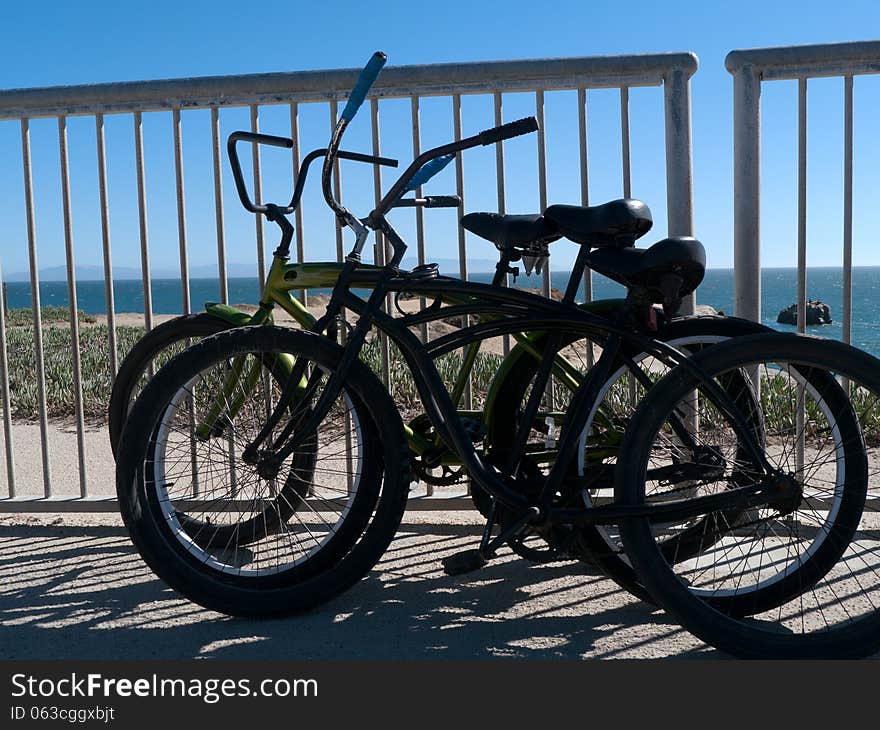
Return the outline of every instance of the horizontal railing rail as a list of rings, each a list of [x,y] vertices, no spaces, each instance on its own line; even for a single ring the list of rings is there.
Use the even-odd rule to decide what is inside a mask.
[[[120,357],[115,313],[105,118],[114,115],[131,115],[139,250],[146,330],[154,325],[147,190],[148,152],[144,144],[144,114],[157,111],[170,115],[182,312],[190,312],[190,267],[184,168],[182,119],[190,110],[210,110],[215,231],[220,300],[229,301],[220,127],[220,114],[231,107],[243,107],[249,112],[251,132],[260,131],[260,107],[286,105],[289,109],[289,130],[285,130],[294,141],[293,174],[300,172],[300,110],[307,104],[326,104],[331,127],[338,115],[338,102],[346,98],[357,76],[357,69],[342,69],[100,84],[0,91],[0,124],[17,123],[20,127],[23,190],[35,364],[32,377],[37,396],[36,411],[25,435],[17,436],[9,395],[9,367],[5,336],[0,351],[0,373],[5,453],[5,497],[0,491],[0,511],[110,510],[113,498],[97,495],[94,482],[113,483],[111,450],[95,445],[92,433],[86,438],[81,371],[80,328],[77,317],[77,287],[68,141],[68,119],[75,116],[94,117],[98,203],[105,285],[110,377],[115,375]],[[619,91],[622,195],[631,196],[630,88],[662,86],[668,235],[693,235],[690,78],[698,66],[694,53],[658,54],[439,64],[385,68],[369,95],[372,154],[381,154],[380,113],[382,100],[408,98],[413,157],[421,151],[420,99],[439,96],[451,98],[453,135],[463,137],[462,96],[485,95],[491,99],[495,124],[502,124],[505,94],[531,93],[540,129],[535,141],[537,163],[536,208],[548,207],[545,93],[556,91],[577,91],[578,166],[580,170],[580,203],[589,204],[589,176],[587,130],[587,90],[612,88]],[[73,436],[54,427],[48,411],[35,206],[30,122],[45,117],[57,119],[57,154],[61,183],[61,213],[66,264],[75,429],[77,494],[62,493],[55,485],[50,447]],[[497,210],[504,213],[507,205],[504,145],[495,148]],[[295,213],[296,259],[303,262],[308,225],[302,208]],[[266,269],[263,221],[258,216],[255,225],[257,273],[263,281]],[[426,229],[421,208],[415,210],[415,245],[419,263],[425,263]],[[260,151],[255,144],[252,158],[254,199],[262,199],[263,178]],[[458,274],[468,278],[467,240],[463,229],[457,228]],[[468,178],[461,155],[456,158],[455,192],[465,204]],[[382,191],[382,173],[375,167],[373,175],[374,198],[378,200]],[[336,225],[336,258],[343,257],[343,230]],[[381,264],[385,259],[385,246],[377,236],[374,259]],[[390,360],[387,344],[383,351],[383,377],[390,379]],[[341,200],[342,176],[338,167],[333,178],[337,198]],[[35,439],[33,422],[38,427],[38,444],[15,445],[16,439]],[[28,460],[27,479],[17,473],[16,460]],[[550,267],[544,268],[543,292],[550,294]],[[53,468],[70,481],[71,464]],[[589,274],[584,281],[584,298],[593,296]],[[0,336],[9,328],[0,309]],[[0,174],[8,176],[16,172],[5,165]],[[440,499],[439,504],[460,504]]]
[[[51,87],[0,91],[0,119],[157,111],[178,109],[345,100],[362,69],[288,72]],[[697,70],[697,57],[691,53],[662,53],[640,55],[455,63],[386,67],[371,89],[369,98],[402,98],[420,96],[571,89],[586,86],[593,88],[661,85],[672,69],[690,76]]]

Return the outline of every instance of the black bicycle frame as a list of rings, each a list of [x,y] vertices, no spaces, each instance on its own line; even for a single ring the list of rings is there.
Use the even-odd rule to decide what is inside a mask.
[[[578,446],[579,438],[604,383],[611,374],[625,342],[671,365],[681,365],[697,377],[710,399],[732,420],[738,436],[754,461],[768,476],[775,474],[738,409],[722,387],[688,360],[687,356],[666,343],[568,304],[514,289],[442,277],[423,280],[390,270],[362,270],[353,261],[343,269],[324,315],[313,330],[319,335],[344,307],[358,316],[337,369],[330,375],[315,405],[297,421],[295,416],[272,446],[272,463],[281,464],[298,446],[297,434],[308,434],[316,429],[343,388],[348,369],[358,355],[371,328],[375,326],[396,344],[409,368],[430,422],[479,485],[505,506],[523,511],[537,508],[540,518],[575,524],[604,524],[638,516],[664,520],[685,519],[709,512],[766,503],[775,485],[762,482],[704,497],[635,507],[612,505],[579,509],[550,507]],[[537,500],[528,498],[505,476],[483,461],[458,417],[456,408],[432,360],[438,356],[483,339],[526,331],[560,331],[562,327],[580,331],[603,343],[603,351],[572,398],[557,455]],[[388,294],[410,294],[416,296],[470,298],[470,303],[425,310],[396,318],[382,311],[382,302]],[[425,345],[408,329],[414,325],[448,317],[496,313],[504,317],[463,328]],[[286,388],[269,422],[279,423],[293,396],[294,387]],[[367,301],[349,291],[360,283],[373,287]],[[289,383],[299,383],[305,371],[306,362],[296,364]],[[274,427],[268,423],[248,449],[256,449]],[[310,402],[313,392],[299,393],[302,403]],[[533,387],[543,390],[545,383],[537,382]],[[526,419],[518,428],[531,428]]]

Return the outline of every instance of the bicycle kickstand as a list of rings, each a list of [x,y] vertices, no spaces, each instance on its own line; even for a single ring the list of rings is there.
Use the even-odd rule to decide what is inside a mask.
[[[536,507],[531,507],[519,518],[502,530],[496,537],[492,538],[492,532],[496,522],[497,501],[493,498],[487,523],[478,549],[468,549],[443,558],[441,562],[445,573],[451,576],[473,572],[482,568],[496,555],[496,551],[511,538],[517,534],[530,522],[536,517],[540,515],[540,510]]]

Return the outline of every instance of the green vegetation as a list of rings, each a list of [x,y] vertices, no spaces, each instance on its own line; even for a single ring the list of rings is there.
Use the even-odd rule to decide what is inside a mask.
[[[83,403],[84,414],[89,423],[105,423],[110,392],[112,387],[107,326],[98,325],[82,328],[80,332]],[[43,334],[43,344],[48,416],[54,419],[71,418],[74,412],[74,388],[70,332],[68,327],[45,327]],[[38,414],[35,353],[32,327],[16,325],[7,329],[7,345],[12,413],[15,420],[34,421]],[[778,403],[790,401],[792,384],[786,377],[765,378],[761,394],[769,429],[778,433],[792,432],[795,427],[793,408],[778,408]],[[392,345],[390,351],[393,394],[406,419],[412,418],[422,410],[414,380],[400,352]],[[875,397],[862,389],[852,388],[852,400],[869,446],[880,446],[880,408]],[[472,375],[473,403],[476,408],[482,407],[489,386],[503,358],[499,354],[480,352],[475,362]],[[632,408],[628,379],[624,376],[603,399],[610,415],[627,418]],[[451,389],[462,365],[462,355],[453,351],[437,359],[436,364],[447,388]],[[118,358],[120,362],[143,334],[142,327],[118,326],[117,331]],[[360,357],[377,373],[381,373],[381,347],[377,337],[367,343]],[[67,321],[67,310],[60,307],[47,307],[43,309],[45,322]],[[807,424],[822,424],[823,420],[814,399],[806,398]],[[565,409],[570,393],[557,382],[555,388],[555,409]],[[158,367],[183,348],[182,344],[156,361]],[[650,372],[652,381],[660,376],[660,372]],[[23,312],[30,316],[30,310],[11,310],[17,313]]]
[[[69,308],[61,306],[41,306],[40,311],[43,324],[68,324],[70,320]],[[33,323],[33,317],[31,308],[18,308],[8,310],[6,318],[7,327],[30,327]],[[78,322],[92,324],[97,322],[95,317],[80,310],[78,310]]]
[[[110,360],[107,326],[84,327],[80,332],[80,346],[84,415],[90,421],[104,421],[111,387]],[[74,414],[74,386],[70,330],[62,327],[46,327],[43,331],[43,346],[48,416],[52,418],[65,418]],[[7,351],[9,370],[11,401],[13,417],[20,420],[35,420],[38,414],[38,401],[36,379],[36,359],[32,327],[15,327],[7,330]],[[117,327],[117,339],[120,360],[143,334],[141,327]]]
[[[87,420],[96,423],[105,422],[111,386],[110,359],[107,326],[99,325],[80,330],[80,344],[84,414]],[[50,418],[63,419],[74,415],[74,389],[70,331],[63,327],[46,327],[43,332],[43,343],[48,414]],[[36,362],[32,327],[22,326],[8,329],[7,338],[12,415],[16,420],[33,421],[38,416],[38,401],[36,381]],[[399,351],[392,347],[391,371],[394,375],[394,395],[401,408],[408,412],[420,410],[417,389]],[[473,387],[475,403],[481,403],[493,376],[501,361],[501,356],[489,353],[480,353],[474,366]],[[117,331],[118,358],[120,362],[143,334],[143,327],[118,326]],[[461,366],[461,356],[458,352],[447,354],[438,360],[438,369],[450,389]],[[362,357],[378,374],[381,370],[381,351],[377,340],[373,340],[365,347]],[[157,368],[183,349],[183,345],[156,359]]]

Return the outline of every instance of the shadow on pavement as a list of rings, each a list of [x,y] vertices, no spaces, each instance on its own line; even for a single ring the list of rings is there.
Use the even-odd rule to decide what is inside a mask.
[[[359,584],[326,605],[301,616],[267,621],[233,619],[203,609],[178,596],[151,574],[132,546],[123,528],[112,526],[44,526],[0,524],[0,659],[68,659],[217,657],[246,659],[415,658],[448,659],[503,657],[538,658],[577,658],[718,657],[660,612],[656,612],[583,564],[572,562],[533,565],[512,555],[502,556],[477,573],[456,577],[444,576],[439,563],[442,556],[474,545],[478,532],[474,526],[451,524],[404,524],[381,563]]]

